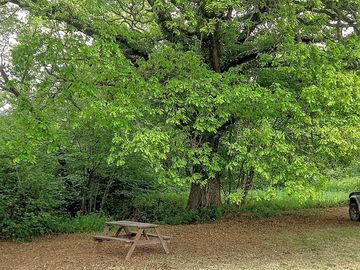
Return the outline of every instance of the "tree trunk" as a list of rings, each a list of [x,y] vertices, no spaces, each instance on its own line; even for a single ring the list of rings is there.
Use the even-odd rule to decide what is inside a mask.
[[[106,187],[101,201],[99,210],[102,212],[105,204],[106,202],[107,197],[110,189],[113,183],[113,180],[109,180]]]
[[[187,209],[190,210],[199,210],[207,208],[215,208],[221,206],[220,183],[220,179],[219,175],[213,179],[209,180],[205,185],[201,185],[198,183],[192,183],[191,190],[189,195]],[[221,72],[220,63],[220,46],[219,37],[220,27],[219,23],[216,23],[214,32],[210,35],[209,42],[209,56],[210,62],[212,69],[216,72]],[[213,134],[208,140],[208,141],[212,148],[212,151],[215,152],[218,150],[219,139],[217,135]],[[207,174],[202,171],[200,169],[200,174]]]
[[[216,23],[214,33],[211,34],[210,41],[209,56],[211,64],[212,67],[215,72],[221,72],[220,61],[220,52],[219,33],[220,29],[219,28],[219,23]]]
[[[205,185],[201,185],[197,183],[192,183],[187,208],[189,210],[200,210],[206,208],[215,208],[221,206],[220,187],[220,181],[219,177],[214,179],[210,180]]]
[[[240,206],[243,207],[245,204],[247,197],[247,196],[249,192],[252,188],[254,180],[255,175],[255,171],[252,167],[250,170],[245,176],[244,182],[242,187],[243,193]]]

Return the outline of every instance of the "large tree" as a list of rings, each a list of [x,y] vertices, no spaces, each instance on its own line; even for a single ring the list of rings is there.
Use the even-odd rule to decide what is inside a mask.
[[[81,116],[98,122],[97,128],[110,128],[113,133],[113,145],[109,159],[121,165],[125,155],[134,152],[141,152],[164,178],[192,183],[187,208],[194,209],[220,206],[220,194],[221,178],[235,174],[244,199],[255,178],[282,185],[291,190],[304,186],[306,182],[315,181],[320,177],[322,168],[330,166],[332,162],[347,161],[357,149],[359,142],[359,27],[359,0],[333,1],[322,0],[284,1],[260,0],[256,1],[238,0],[199,1],[167,0],[92,0],[70,1],[1,0],[0,12],[9,14],[20,9],[28,14],[24,22],[18,22],[18,43],[12,53],[11,66],[0,66],[2,89],[11,103],[13,97],[40,122],[52,125],[48,115],[62,114],[62,105],[78,107],[82,103]],[[12,16],[11,22],[3,25],[9,29],[16,23],[16,16]]]

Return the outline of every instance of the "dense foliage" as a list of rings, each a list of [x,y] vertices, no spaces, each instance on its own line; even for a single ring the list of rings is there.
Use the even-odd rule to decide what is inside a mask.
[[[136,0],[92,1],[0,0],[0,44],[3,48],[0,60],[0,106],[5,106],[0,115],[0,216],[3,236],[14,236],[19,224],[28,224],[29,231],[42,234],[58,216],[102,212],[123,218],[134,217],[138,219],[170,221],[178,215],[172,209],[189,209],[189,213],[220,206],[222,201],[243,205],[249,192],[253,188],[272,190],[277,188],[289,193],[298,191],[309,196],[328,172],[356,163],[360,144],[360,86],[359,69],[360,59],[359,14],[360,1],[356,0],[337,1],[315,0],[294,1],[246,0],[190,1]],[[174,208],[169,208],[166,192],[182,194],[172,196]],[[174,219],[196,221],[196,213]],[[185,207],[183,197],[184,193],[190,193]],[[152,204],[159,204],[161,216]]]

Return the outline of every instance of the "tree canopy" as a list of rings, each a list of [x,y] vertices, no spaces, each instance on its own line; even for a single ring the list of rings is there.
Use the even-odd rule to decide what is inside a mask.
[[[219,206],[221,202],[221,187],[227,179],[235,177],[243,200],[256,179],[270,186],[283,186],[290,191],[303,188],[321,179],[325,168],[350,162],[360,147],[360,86],[359,69],[360,61],[359,14],[360,2],[356,0],[335,1],[319,0],[258,0],[254,1],[240,0],[103,0],[57,1],[35,0],[0,0],[0,36],[16,39],[6,61],[4,52],[0,68],[1,97],[11,106],[8,112],[25,126],[24,135],[27,139],[12,137],[14,148],[21,149],[16,159],[37,163],[34,151],[41,144],[57,156],[60,164],[64,155],[71,153],[75,143],[87,149],[86,166],[88,175],[101,163],[104,169],[108,166],[124,166],[131,155],[139,155],[152,167],[162,182],[191,185],[188,209],[199,209]]]

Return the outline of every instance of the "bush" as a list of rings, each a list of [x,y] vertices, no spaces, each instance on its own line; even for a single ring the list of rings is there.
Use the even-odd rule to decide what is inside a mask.
[[[92,214],[84,216],[69,217],[64,211],[64,195],[66,192],[62,182],[53,175],[57,164],[49,162],[40,162],[36,164],[14,164],[12,160],[6,156],[0,156],[1,163],[0,164],[0,239],[29,240],[34,236],[55,233],[88,232],[102,229],[108,217],[98,214]]]
[[[139,195],[134,199],[133,206],[135,210],[133,218],[140,221],[147,222],[152,222],[167,223],[171,224],[178,223],[182,219],[181,215],[185,212],[186,206],[186,193],[172,193],[152,192],[147,193]]]
[[[78,216],[73,218],[71,217],[66,217],[59,219],[58,224],[54,227],[54,231],[61,233],[89,232],[100,231],[104,228],[104,226],[106,221],[110,220],[110,218],[109,217],[102,214],[94,213],[86,215],[81,216],[81,215]]]
[[[181,192],[177,193],[173,192],[153,192],[146,194],[142,194],[135,198],[134,204],[135,212],[133,218],[140,221],[147,222],[154,222],[164,224],[186,224],[220,218],[223,214],[223,209],[217,208],[200,211],[190,211],[186,210],[186,206],[188,195],[186,192]]]
[[[27,239],[34,235],[39,235],[52,232],[57,219],[58,211],[63,203],[62,198],[61,186],[56,179],[44,170],[40,171],[35,165],[21,167],[14,165],[10,165],[10,161],[8,164],[4,163],[0,165],[0,238]]]

